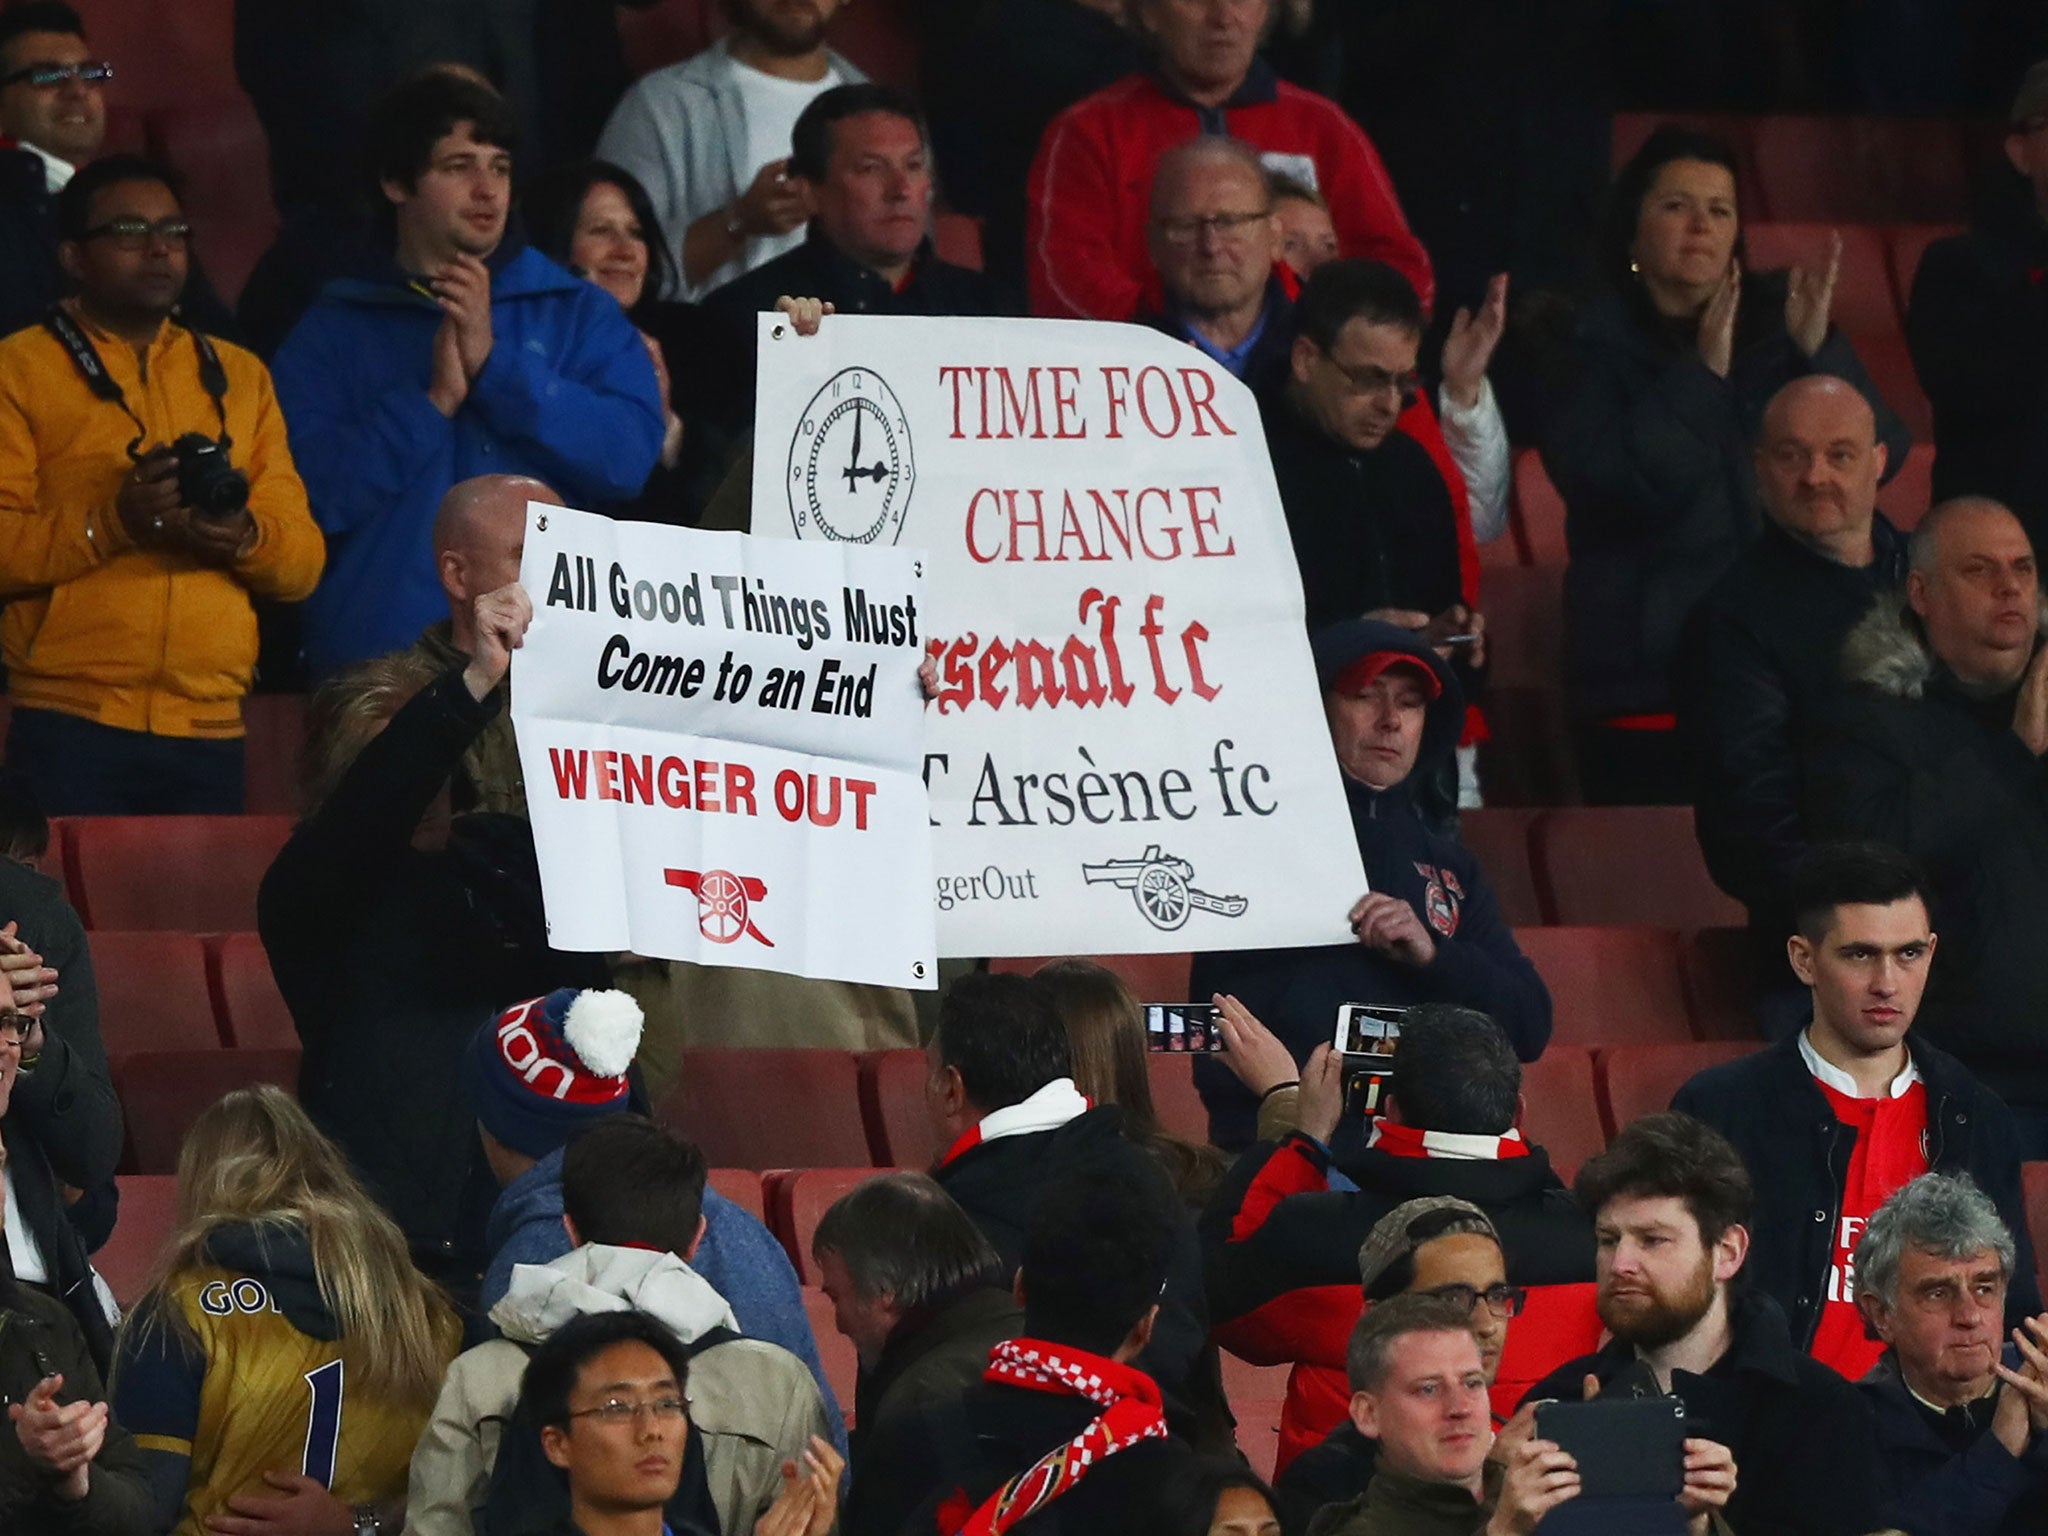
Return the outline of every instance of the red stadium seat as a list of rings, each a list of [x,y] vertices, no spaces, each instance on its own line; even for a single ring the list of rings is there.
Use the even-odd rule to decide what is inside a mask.
[[[1568,1362],[1598,1349],[1603,1330],[1594,1307],[1596,1286],[1589,1282],[1530,1287],[1523,1313],[1511,1323],[1491,1397],[1495,1414],[1510,1416],[1531,1387]]]
[[[1692,1076],[1708,1067],[1744,1056],[1762,1048],[1761,1041],[1698,1041],[1683,1043],[1618,1045],[1602,1051],[1597,1061],[1602,1104],[1610,1135],[1641,1116],[1668,1109],[1675,1094]]]
[[[967,215],[941,212],[934,217],[933,240],[937,254],[945,261],[977,271],[983,270],[984,263],[982,220]]]
[[[1935,454],[1934,446],[1928,442],[1914,442],[1899,473],[1879,489],[1876,505],[1897,528],[1907,531],[1915,528],[1931,504],[1931,477]]]
[[[1747,217],[1779,220],[1940,221],[1967,216],[1968,170],[1963,127],[1957,121],[1787,114],[1762,117],[1751,134],[1762,209],[1745,207]]]
[[[204,1050],[185,1052],[139,1052],[115,1058],[112,1073],[127,1125],[127,1171],[148,1174],[174,1173],[183,1138],[198,1115],[230,1091],[267,1082],[294,1092],[298,1074],[300,1053],[296,1050]]]
[[[1546,686],[1489,686],[1484,703],[1490,738],[1479,745],[1479,777],[1489,808],[1571,805],[1580,799],[1577,767],[1568,709],[1561,682]]]
[[[253,933],[224,935],[215,952],[217,991],[223,1006],[222,1017],[229,1043],[241,1048],[296,1048],[301,1044],[293,1018],[277,987],[261,939]]]
[[[1487,620],[1487,645],[1491,687],[1531,687],[1561,692],[1564,672],[1563,566],[1539,564],[1533,566],[1490,570],[1483,581],[1481,605]]]
[[[1886,234],[1891,275],[1901,317],[1909,311],[1912,286],[1919,264],[1928,247],[1937,241],[1967,232],[1967,226],[1960,223],[1935,223],[1931,224],[1896,224],[1888,227]]]
[[[1208,1116],[1196,1090],[1192,1074],[1193,1056],[1167,1053],[1148,1053],[1146,1059],[1149,1081],[1157,1117],[1162,1128],[1199,1144],[1208,1141]]]
[[[1703,1040],[1741,1040],[1754,1045],[1762,1036],[1757,1010],[1759,991],[1756,953],[1747,928],[1710,927],[1685,935],[1682,941],[1682,966],[1696,1035]]]
[[[1676,934],[1662,929],[1622,927],[1540,927],[1516,929],[1516,939],[1549,988],[1553,1005],[1553,1043],[1595,1047],[1617,1043],[1688,1042],[1693,1038],[1681,977]]]
[[[708,1171],[707,1184],[724,1198],[747,1211],[757,1219],[766,1222],[766,1208],[762,1178],[759,1171],[749,1169],[713,1168]]]
[[[717,0],[659,0],[646,8],[617,8],[618,25],[628,69],[635,75],[693,56],[728,29]],[[865,0],[849,8],[834,22],[831,44],[873,79],[915,90],[918,82],[919,48],[909,0]]]
[[[1531,840],[1536,881],[1547,911],[1561,924],[1632,924],[1676,928],[1739,924],[1747,920],[1744,908],[1713,885],[1698,847],[1689,806],[1579,807],[1558,809],[1535,824]]]
[[[1142,1003],[1165,1003],[1195,1001],[1187,995],[1192,956],[1189,952],[1136,955],[1093,955],[1081,957],[1114,972],[1124,980]],[[998,957],[990,961],[990,971],[1006,974],[1030,974],[1050,962],[1050,957]]]
[[[1611,165],[1617,171],[1637,152],[1657,127],[1667,123],[1719,138],[1734,151],[1738,165],[1737,182],[1739,206],[1747,219],[1764,217],[1764,207],[1756,178],[1752,133],[1756,118],[1744,115],[1695,112],[1617,112],[1612,120]]]
[[[305,729],[304,719],[306,699],[304,695],[258,693],[245,697],[243,711],[246,733],[246,811],[257,814],[294,814],[299,808],[298,774]]]
[[[1477,857],[1506,921],[1517,926],[1541,924],[1545,920],[1534,879],[1529,840],[1531,826],[1542,811],[1515,807],[1489,807],[1464,811],[1459,818],[1459,841]]]
[[[1277,1455],[1279,1424],[1291,1367],[1287,1365],[1259,1366],[1245,1361],[1226,1351],[1219,1352],[1225,1394],[1237,1424],[1236,1443],[1257,1474],[1270,1481]]]
[[[1919,383],[1906,340],[1901,336],[1868,336],[1856,339],[1856,350],[1880,396],[1898,415],[1915,443],[1931,443],[1933,439],[1932,407]]]
[[[920,57],[917,23],[913,18],[914,0],[865,0],[847,7],[836,17],[831,39],[835,47],[873,79],[913,91],[918,88]]]
[[[802,1291],[805,1311],[813,1333],[826,1377],[844,1413],[848,1428],[854,1428],[854,1407],[859,1365],[855,1344],[837,1329],[833,1304],[821,1289],[807,1285]]]
[[[702,52],[725,28],[715,0],[660,0],[643,7],[617,6],[615,12],[625,62],[629,72],[635,77]]]
[[[256,898],[261,879],[290,834],[293,822],[285,816],[165,816],[80,818],[69,827],[70,886],[88,928],[193,932],[250,932],[256,929]]]
[[[873,1053],[861,1061],[859,1089],[871,1157],[876,1165],[928,1169],[944,1149],[931,1119],[926,1092],[929,1067],[923,1050],[904,1048]]]
[[[2030,1161],[2022,1164],[2023,1194],[2027,1225],[2038,1271],[2048,1275],[2048,1161]]]
[[[185,206],[195,226],[195,244],[209,280],[225,302],[234,306],[253,267],[276,238],[279,222],[272,194],[267,140],[252,103],[238,90],[230,94],[177,104],[152,115],[149,126],[152,148],[182,174]]]
[[[738,1168],[840,1167],[860,1165],[871,1156],[860,1112],[857,1060],[850,1052],[825,1049],[734,1049],[686,1051],[677,1083],[659,1109],[659,1119],[672,1130],[699,1145],[711,1165]],[[796,1112],[763,1114],[762,1106],[770,1101],[801,1108]]]
[[[205,941],[191,933],[93,931],[87,935],[98,996],[101,1035],[110,1056],[139,1051],[218,1051],[224,1044],[207,978]]]
[[[770,1225],[781,1239],[801,1282],[811,1286],[821,1282],[811,1255],[812,1240],[825,1213],[836,1200],[869,1179],[894,1170],[865,1166],[841,1168],[812,1168],[788,1171],[775,1185]]]
[[[1552,1043],[1538,1061],[1523,1065],[1521,1131],[1526,1142],[1544,1148],[1560,1177],[1569,1182],[1581,1164],[1604,1149],[1605,1139],[1592,1054],[1583,1046]]]
[[[1818,272],[1824,269],[1831,233],[1842,240],[1841,266],[1832,311],[1833,321],[1855,341],[1871,335],[1902,335],[1902,311],[1895,297],[1886,242],[1880,227],[1860,223],[1747,223],[1744,234],[1751,270],[1806,268]]]
[[[176,1177],[166,1175],[124,1175],[118,1177],[119,1203],[117,1223],[107,1243],[92,1256],[93,1267],[100,1273],[125,1311],[140,1298],[149,1277],[176,1228]]]
[[[117,75],[107,91],[111,102],[136,111],[151,111],[190,100],[215,98],[240,92],[233,52],[234,0],[180,0],[173,6],[141,0],[73,0],[86,28],[93,55],[114,62]]]
[[[1522,449],[1514,454],[1512,474],[1512,498],[1516,523],[1530,564],[1562,567],[1569,562],[1565,528],[1566,508],[1562,496],[1551,481],[1536,449]]]
[[[1478,560],[1482,570],[1517,567],[1528,563],[1515,523],[1511,502],[1509,525],[1496,538],[1477,544]]]

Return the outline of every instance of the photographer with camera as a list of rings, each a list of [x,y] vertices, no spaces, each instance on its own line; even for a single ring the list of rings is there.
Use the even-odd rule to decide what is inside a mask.
[[[0,639],[14,705],[5,758],[27,776],[50,815],[240,813],[244,807],[243,697],[252,682],[259,641],[252,597],[292,602],[308,596],[325,559],[267,372],[254,355],[191,330],[171,319],[188,275],[191,228],[167,171],[140,157],[114,155],[79,170],[59,196],[60,260],[78,293],[0,344]]]

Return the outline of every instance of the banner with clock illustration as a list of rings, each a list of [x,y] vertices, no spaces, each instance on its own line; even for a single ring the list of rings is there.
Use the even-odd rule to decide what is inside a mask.
[[[1311,945],[1348,940],[1347,911],[1366,887],[1304,635],[1301,587],[1253,396],[1198,351],[1142,327],[1059,321],[829,317],[814,337],[798,337],[779,316],[762,316],[752,501],[754,534],[918,551],[925,561],[926,625],[941,671],[922,761],[931,802],[940,954],[959,956],[1140,952]]]
[[[920,776],[926,709],[919,683],[924,597],[915,555],[892,547],[806,545],[633,522],[532,503],[520,575],[536,614],[513,668],[513,710],[552,943],[568,951],[610,951],[909,988],[936,985],[928,799]]]

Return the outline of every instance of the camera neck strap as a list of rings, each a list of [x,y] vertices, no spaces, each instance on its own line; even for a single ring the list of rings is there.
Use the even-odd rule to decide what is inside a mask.
[[[122,409],[138,431],[126,450],[133,460],[149,430],[129,405],[122,389],[76,319],[62,305],[54,305],[44,314],[43,323],[65,349],[94,397]],[[185,326],[197,352],[200,383],[213,404],[220,426],[220,442],[223,449],[232,447],[225,415],[226,375],[218,353],[210,338],[195,328]]]

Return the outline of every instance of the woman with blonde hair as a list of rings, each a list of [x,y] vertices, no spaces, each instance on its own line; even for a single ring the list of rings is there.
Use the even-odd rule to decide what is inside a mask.
[[[140,1444],[157,1507],[157,1529],[200,1536],[214,1516],[277,1520],[288,1528],[399,1529],[410,1455],[460,1341],[459,1321],[440,1291],[413,1268],[401,1231],[361,1187],[338,1149],[283,1090],[264,1086],[232,1092],[202,1113],[184,1140],[178,1167],[178,1226],[150,1285],[117,1337],[114,1412]]]
[[[1047,987],[1069,1035],[1075,1087],[1094,1104],[1116,1104],[1122,1111],[1126,1136],[1153,1152],[1184,1199],[1199,1207],[1213,1190],[1228,1162],[1219,1149],[1189,1140],[1161,1127],[1153,1099],[1146,1061],[1146,1038],[1141,1004],[1121,976],[1086,959],[1062,959],[1043,966],[1033,976]]]

